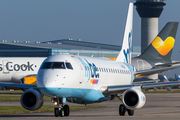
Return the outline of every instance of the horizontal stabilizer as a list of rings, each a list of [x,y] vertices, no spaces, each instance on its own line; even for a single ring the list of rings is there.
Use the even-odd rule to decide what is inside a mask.
[[[180,64],[180,62],[173,62],[171,63],[159,64],[155,65],[155,67],[164,67],[169,66],[176,65]]]
[[[142,77],[151,75],[164,72],[167,71],[177,68],[179,68],[180,66],[180,65],[176,65],[176,66],[167,67],[159,68],[151,69],[139,71],[137,71],[134,73],[138,78],[138,76]]]

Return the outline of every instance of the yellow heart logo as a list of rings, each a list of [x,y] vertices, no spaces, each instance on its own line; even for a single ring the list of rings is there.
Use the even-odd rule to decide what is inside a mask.
[[[175,39],[173,37],[169,37],[164,41],[159,37],[157,37],[153,40],[152,45],[162,56],[163,56],[167,55],[171,50],[174,46]]]

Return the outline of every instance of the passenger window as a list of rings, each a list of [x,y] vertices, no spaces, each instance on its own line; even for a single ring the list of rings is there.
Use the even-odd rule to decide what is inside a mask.
[[[73,71],[73,68],[71,64],[67,62],[65,63],[67,68],[68,69],[72,69]]]

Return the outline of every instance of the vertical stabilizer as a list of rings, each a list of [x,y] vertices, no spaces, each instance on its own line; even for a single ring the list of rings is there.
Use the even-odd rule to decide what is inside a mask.
[[[157,36],[147,48],[140,56],[137,57],[148,61],[149,60],[169,60],[171,59],[172,51],[174,46],[175,40],[176,35],[178,26],[179,23],[177,22],[168,22],[165,26]]]
[[[180,76],[175,74],[175,79],[176,81],[180,81]]]
[[[165,75],[163,77],[163,81],[165,82],[169,82],[169,81]],[[171,87],[165,87],[167,91],[171,92],[172,91]]]
[[[169,82],[169,81],[165,75],[163,77],[163,81],[165,82]]]
[[[124,35],[123,41],[122,48],[116,60],[117,61],[127,63],[131,63],[131,54],[132,38],[132,34],[133,18],[133,3],[130,3],[129,6],[128,13],[127,17],[125,30]]]

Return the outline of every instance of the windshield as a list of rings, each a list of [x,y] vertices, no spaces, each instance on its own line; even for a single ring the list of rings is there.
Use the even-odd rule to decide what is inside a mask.
[[[73,68],[71,64],[72,63],[66,62],[67,63],[61,62],[46,62],[42,64],[41,69],[67,69],[65,68],[73,70]]]
[[[43,65],[41,67],[41,69],[65,69],[65,67],[64,62],[47,62],[43,63]]]
[[[66,62],[66,65],[67,69],[73,69],[72,65],[70,63]]]

